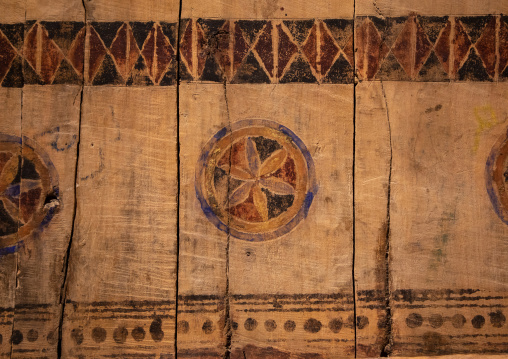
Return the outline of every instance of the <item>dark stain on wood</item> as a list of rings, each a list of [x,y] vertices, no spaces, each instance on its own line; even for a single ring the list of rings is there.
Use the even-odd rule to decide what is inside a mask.
[[[495,328],[499,328],[503,327],[506,322],[506,318],[504,314],[503,314],[501,310],[497,310],[497,311],[489,313],[490,321],[493,327]]]
[[[105,341],[107,337],[107,333],[105,329],[101,327],[96,327],[92,329],[92,339],[97,343],[101,343]]]
[[[155,342],[159,342],[163,340],[164,336],[164,332],[162,329],[162,320],[160,317],[156,317],[152,322],[149,329],[150,334],[152,338]]]
[[[143,341],[145,337],[146,333],[143,327],[139,326],[137,326],[132,330],[131,335],[135,341]]]
[[[234,349],[231,353],[231,359],[320,359],[324,357],[321,354],[313,353],[295,353],[284,351],[271,347],[259,347],[252,345],[247,345],[242,348],[238,348]]]
[[[14,48],[9,41],[7,37],[0,34],[0,82],[5,76],[9,70],[12,62],[16,56],[16,52]]]
[[[448,347],[448,341],[440,334],[436,332],[427,332],[423,334],[423,338],[424,354],[432,354],[439,355],[448,354],[450,351]]]
[[[83,330],[79,328],[73,328],[70,335],[75,345],[81,345],[83,342],[84,341]]]
[[[124,344],[127,339],[128,335],[128,331],[124,326],[120,326],[120,327],[115,328],[113,332],[113,337],[114,341],[118,344]]]
[[[272,174],[273,177],[279,178],[283,180],[295,188],[296,188],[296,172],[294,160],[290,157],[288,156],[282,167]]]
[[[292,36],[301,46],[307,38],[310,31],[314,25],[314,20],[309,19],[307,20],[288,20],[282,21],[289,30]]]

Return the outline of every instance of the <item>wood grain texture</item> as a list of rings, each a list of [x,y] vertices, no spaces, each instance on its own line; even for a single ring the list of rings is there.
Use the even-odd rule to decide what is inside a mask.
[[[10,340],[13,329],[13,323],[15,298],[16,278],[18,258],[18,254],[14,253],[9,255],[0,257],[0,323],[0,334],[1,338],[0,345],[0,355],[7,356],[11,354],[11,345]],[[6,105],[0,113],[0,132],[17,136],[21,136],[21,108],[22,94],[20,89],[0,89],[1,102]],[[21,146],[19,146],[18,153],[21,154]]]
[[[430,307],[418,314],[429,321],[414,330],[408,329],[407,312],[402,309],[394,313],[394,324],[403,344],[406,335],[416,335],[425,352],[434,353],[459,352],[463,350],[461,343],[467,339],[455,340],[447,335],[454,335],[453,321],[441,323],[441,318],[463,315],[467,321],[461,334],[473,335],[479,332],[483,335],[491,334],[498,347],[489,348],[483,339],[477,341],[476,351],[505,351],[503,335],[503,308],[506,304],[506,275],[504,264],[507,252],[505,240],[508,234],[508,229],[495,212],[489,197],[486,182],[486,163],[493,146],[501,135],[506,134],[505,86],[493,88],[488,86],[433,86],[434,97],[419,98],[418,93],[429,93],[429,87],[422,88],[399,86],[397,90],[388,85],[386,91],[392,134],[393,152],[391,212],[391,238],[393,250],[390,254],[392,262],[391,268],[392,288],[431,289],[448,290],[466,289],[481,290],[475,293],[478,299],[469,309]],[[391,106],[394,97],[401,89],[409,107]],[[401,343],[398,348],[406,353],[409,348]],[[411,273],[407,268],[420,268],[419,272]],[[487,297],[498,297],[495,303],[491,302]],[[490,306],[497,303],[497,309]]]
[[[484,290],[506,290],[507,273],[503,270],[504,260],[508,249],[505,242],[508,229],[496,214],[489,198],[485,181],[486,163],[493,146],[506,131],[507,110],[503,103],[508,90],[507,86],[429,85],[421,87],[415,86],[384,84],[392,132],[393,154],[392,181],[391,233],[394,244],[392,275],[394,286],[398,288],[427,289],[441,289],[447,284],[452,288],[480,288]],[[412,265],[425,270],[419,273],[410,273],[406,269]],[[402,100],[407,106],[394,105]],[[432,89],[434,95],[423,97]]]
[[[378,84],[359,86],[360,109],[356,124],[377,123],[376,127],[359,131],[358,151],[367,146],[371,150],[357,157],[357,186],[369,182],[380,185],[367,191],[357,187],[360,194],[357,198],[357,230],[364,235],[357,238],[356,246],[358,257],[358,267],[359,285],[371,287],[377,284],[369,280],[377,268],[389,274],[385,282],[390,288],[382,290],[392,318],[390,349],[399,354],[445,354],[467,352],[501,353],[505,352],[504,335],[505,331],[506,281],[504,269],[506,226],[496,213],[490,199],[486,179],[486,167],[493,147],[506,132],[506,110],[502,104],[506,91],[505,87],[430,84],[418,86],[412,84],[383,82]],[[370,142],[369,135],[375,129],[376,146]],[[377,209],[376,214],[368,212],[368,207]],[[371,243],[370,248],[363,247],[362,243]],[[491,346],[485,342],[497,343]]]
[[[491,14],[501,14],[508,12],[508,4],[502,1],[491,0],[479,2],[472,0],[461,1],[455,0],[440,1],[438,0],[422,1],[410,0],[398,0],[394,1],[384,0],[356,0],[356,15],[361,16],[366,16],[370,15],[379,16],[403,16],[415,11],[424,15],[443,15],[447,14],[466,15]]]
[[[82,1],[78,0],[44,0],[40,1],[32,0],[26,0],[24,5],[25,11],[24,20],[68,21],[83,21],[85,18],[85,9]]]
[[[25,86],[23,90],[23,105],[22,120],[23,144],[22,155],[25,161],[31,156],[32,148],[47,154],[45,166],[54,168],[51,188],[43,187],[44,203],[44,210],[53,212],[52,217],[46,217],[49,222],[47,226],[25,238],[22,249],[17,252],[18,260],[16,282],[13,332],[22,334],[13,352],[21,356],[27,351],[33,355],[39,355],[43,352],[53,355],[57,354],[58,332],[62,315],[62,290],[66,265],[67,250],[71,236],[73,220],[74,196],[74,187],[78,130],[79,125],[81,88],[77,86],[60,87],[41,89],[37,87]],[[30,188],[31,180],[25,178],[22,167],[21,189]]]
[[[388,196],[389,192],[390,162],[389,124],[386,120],[386,107],[380,83],[362,83],[356,86],[356,103],[355,180],[355,273],[357,296],[357,317],[369,318],[370,325],[363,331],[357,331],[357,357],[370,357],[380,355],[389,343],[389,332],[390,324],[386,309],[388,290],[389,263],[387,257],[390,243],[389,238]]]
[[[25,6],[24,2],[22,2],[15,0],[2,0],[2,6],[4,10],[0,16],[0,21],[4,23],[12,23],[23,22],[25,19]]]
[[[228,87],[229,112],[232,119],[249,118],[268,118],[292,130],[306,145],[315,165],[319,188],[307,216],[289,233],[267,242],[255,243],[235,240],[231,243],[229,272],[231,295],[258,294],[288,294],[287,303],[278,310],[272,306],[261,307],[259,312],[245,312],[245,306],[232,301],[232,319],[238,323],[238,331],[233,333],[232,341],[234,349],[252,345],[260,347],[273,345],[276,349],[293,353],[313,353],[324,358],[331,358],[352,355],[354,339],[354,327],[349,321],[353,315],[352,298],[352,199],[353,125],[351,121],[353,106],[351,101],[353,86],[302,87],[297,85],[285,87],[234,86]],[[309,304],[314,309],[307,311],[304,304],[298,304],[297,298],[315,295],[317,303],[322,297],[322,304]],[[295,331],[288,331],[282,328],[288,321],[296,323]],[[249,330],[248,318],[255,319],[258,324],[257,329]],[[335,294],[339,296],[329,302],[324,297]],[[262,108],[258,107],[259,99],[264,99]],[[342,328],[338,328],[338,322],[345,324]],[[296,306],[290,309],[292,301]]]
[[[211,294],[224,297],[225,303],[219,303],[218,313],[194,314],[193,325],[210,320],[214,327],[213,333],[204,332],[199,336],[207,339],[208,345],[219,346],[218,353],[228,349],[222,342],[229,336],[223,331],[220,338],[221,326],[232,324],[231,349],[233,353],[244,350],[264,350],[276,350],[307,353],[315,352],[325,356],[332,351],[341,356],[352,351],[353,330],[347,319],[352,315],[351,251],[352,247],[352,194],[351,190],[352,150],[351,94],[353,86],[302,88],[298,86],[214,85],[182,86],[182,103],[180,107],[182,122],[182,172],[181,193],[180,294]],[[308,216],[289,233],[279,238],[253,243],[221,233],[204,216],[195,193],[195,170],[203,147],[220,128],[247,119],[263,119],[273,121],[290,129],[300,136],[313,158],[320,181],[319,195],[313,203]],[[346,326],[340,333],[325,327],[337,320],[339,315]],[[316,338],[328,341],[325,345],[302,342],[310,330]],[[334,310],[333,295],[343,296],[338,305],[340,312]],[[288,304],[272,309],[269,303],[277,299]],[[308,312],[299,309],[308,299],[314,310]],[[324,137],[320,130],[325,127],[335,128]],[[181,347],[185,347],[188,336],[180,335]],[[193,317],[189,314],[179,314],[180,318]],[[333,344],[333,340],[339,336],[340,344]],[[194,348],[200,347],[192,337]],[[303,98],[310,99],[307,106]],[[290,323],[296,326],[294,333]],[[261,100],[265,105],[258,107]],[[313,140],[319,134],[319,141]]]
[[[0,246],[0,357],[139,358],[309,359],[400,356],[471,358],[508,353],[507,314],[508,163],[507,108],[508,19],[506,2],[318,0],[133,1],[21,1],[0,0],[0,120],[0,133],[13,136],[8,142],[20,151],[19,182],[14,179],[0,199],[20,200],[9,210],[18,226],[13,246]],[[32,213],[44,213],[32,232],[29,220]]]
[[[182,18],[190,17],[225,18],[264,19],[277,19],[292,18],[296,19],[342,17],[349,18],[353,18],[353,0],[330,1],[322,0],[315,1],[311,3],[301,0],[293,1],[283,0],[271,1],[267,0],[255,1],[245,0],[239,1],[229,0],[217,2],[209,2],[205,3],[194,0],[188,0],[183,3],[182,12]]]
[[[127,1],[117,0],[112,1],[104,0],[85,0],[84,4],[86,11],[86,19],[89,21],[124,21],[128,20],[133,21],[177,21],[179,13],[179,1],[175,0],[156,1],[156,0],[141,1],[131,0]]]
[[[61,290],[64,280],[66,252],[72,228],[74,200],[74,170],[76,162],[76,142],[79,117],[79,87],[36,89],[27,86],[23,91],[15,89],[4,94],[9,111],[3,112],[4,117],[2,135],[19,140],[12,143],[2,137],[3,151],[8,143],[19,144],[19,152],[13,157],[20,160],[17,169],[19,180],[13,179],[8,191],[13,194],[18,187],[18,205],[6,207],[6,202],[10,197],[4,191],[2,208],[11,212],[18,208],[18,229],[16,242],[2,245],[2,285],[6,287],[2,291],[2,312],[6,315],[2,321],[2,353],[8,352],[12,357],[35,356],[43,352],[53,355],[57,354],[58,330],[61,319]],[[6,127],[14,120],[18,125]],[[70,210],[64,211],[67,206]]]
[[[176,103],[175,88],[115,89],[84,87],[77,197],[78,201],[70,263],[63,348],[65,355],[101,355],[111,351],[117,355],[149,352],[153,350],[173,353],[176,268],[176,139]],[[133,345],[150,334],[154,334],[150,340],[158,346],[153,347],[148,344],[138,349]],[[127,345],[115,351],[115,344],[127,341]],[[101,351],[97,351],[96,343],[104,343]],[[129,337],[123,335],[123,328],[128,331]]]

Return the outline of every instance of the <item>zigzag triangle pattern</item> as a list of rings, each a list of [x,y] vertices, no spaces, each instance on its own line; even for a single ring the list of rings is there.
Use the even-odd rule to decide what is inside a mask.
[[[508,17],[502,15],[468,16],[423,16],[412,14],[406,17],[380,18],[370,16],[351,19],[248,20],[240,19],[182,19],[180,23],[119,21],[111,22],[31,21],[13,24],[0,24],[0,87],[21,87],[25,84],[68,84],[92,86],[175,86],[178,82],[237,83],[265,84],[270,83],[295,83],[352,84],[356,81],[377,81],[382,80],[424,82],[491,82],[506,81],[508,77]]]

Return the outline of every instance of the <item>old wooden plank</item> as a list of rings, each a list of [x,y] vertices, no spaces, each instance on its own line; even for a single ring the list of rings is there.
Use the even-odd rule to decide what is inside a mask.
[[[2,200],[1,198],[2,210],[0,217],[2,229],[2,236],[0,248],[0,293],[0,323],[0,356],[10,356],[12,348],[11,341],[12,336],[15,298],[17,254],[12,252],[12,242],[17,243],[18,239],[16,227],[18,218],[15,203],[9,214],[5,210],[4,201],[9,201],[8,205],[13,203],[3,194],[13,181],[13,173],[19,168],[5,167],[7,161],[21,155],[21,144],[15,140],[21,138],[21,115],[22,91],[20,87],[22,83],[21,62],[17,52],[22,49],[24,13],[24,5],[16,1],[6,1],[2,3],[4,10],[0,16],[0,22],[5,24],[2,30],[2,43],[1,50],[5,57],[12,60],[17,57],[19,67],[14,71],[9,71],[9,66],[2,66],[0,77],[7,82],[11,81],[18,85],[13,88],[1,87],[0,92],[0,101],[3,105],[0,114],[0,131],[2,138],[2,157],[4,158],[1,172]],[[7,37],[3,32],[7,29],[13,36],[13,41],[19,40],[17,46],[13,46],[10,41],[5,41]]]
[[[179,230],[180,248],[179,255],[179,297],[177,339],[178,356],[183,357],[201,354],[210,357],[222,357],[226,346],[225,312],[227,287],[227,249],[228,237],[226,233],[217,229],[203,214],[200,203],[196,195],[196,176],[203,148],[208,140],[228,122],[228,112],[223,90],[221,85],[205,86],[201,84],[181,84],[180,89],[180,161],[181,165],[180,180],[180,215]]]
[[[258,356],[273,350],[272,355],[315,355],[322,358],[335,358],[354,355],[354,301],[352,277],[353,223],[352,193],[353,139],[353,85],[334,86],[298,85],[285,87],[276,85],[266,86],[231,86],[228,90],[229,113],[233,120],[258,118],[267,119],[292,131],[289,145],[282,142],[288,152],[293,145],[305,156],[307,171],[307,189],[296,188],[314,199],[303,205],[308,206],[308,216],[297,214],[289,225],[267,223],[257,243],[231,237],[229,277],[231,302],[231,319],[238,324],[232,334],[232,354],[240,359],[244,350],[246,355]],[[281,203],[271,202],[272,192],[263,191],[267,197],[268,217],[276,219],[279,209],[291,213],[298,204],[298,196],[303,193],[296,192],[294,205],[286,209]],[[294,159],[296,180],[300,181],[306,174],[300,166],[298,152],[291,152],[288,156]],[[259,126],[255,122],[244,127],[253,129]],[[291,183],[290,173],[283,179]],[[262,145],[257,145],[258,151],[264,151]],[[267,191],[278,191],[268,187]],[[258,105],[261,98],[264,105]],[[272,236],[273,231],[280,232]]]
[[[84,4],[89,1],[82,2],[81,0],[44,0],[40,1],[32,0],[26,0],[24,3],[24,20],[53,21],[83,21],[85,17],[85,11]],[[19,0],[18,3],[22,3]]]
[[[71,235],[74,210],[74,187],[81,90],[80,86],[57,86],[44,88],[26,85],[23,89],[22,130],[22,144],[20,173],[19,218],[19,237],[24,239],[17,253],[18,258],[13,325],[13,357],[39,356],[43,354],[56,356],[58,351],[59,329],[62,313],[62,290],[65,274],[67,249]]]
[[[236,358],[265,356],[278,357],[316,354],[325,358],[354,353],[354,305],[352,277],[352,222],[353,86],[323,87],[303,83],[339,81],[326,78],[329,67],[347,45],[352,33],[352,23],[344,22],[345,27],[335,28],[333,23],[310,20],[314,17],[352,19],[353,13],[352,2],[324,2],[312,3],[280,1],[276,3],[237,1],[200,3],[196,1],[184,1],[182,11],[183,22],[181,49],[184,80],[194,82],[180,86],[181,141],[180,270],[179,274],[180,304],[178,317],[185,321],[177,335],[179,356],[220,357],[224,355]],[[261,185],[239,177],[235,167],[242,168],[247,146],[255,148],[259,162],[280,160],[279,167],[288,161],[291,174],[282,175],[280,186],[297,179],[298,185],[296,198],[292,192],[274,194]],[[344,38],[340,45],[329,49],[319,46],[327,37]],[[244,179],[247,197],[233,195],[242,185]],[[317,61],[309,66],[303,59],[317,53]],[[266,160],[275,152],[282,154],[280,159]],[[299,50],[308,37],[306,50]],[[325,126],[331,130],[326,134],[320,133]],[[269,178],[276,168],[263,175]],[[344,83],[348,75],[344,68]]]
[[[260,20],[275,19],[309,19],[318,18],[322,19],[331,18],[352,18],[354,0],[334,1],[318,1],[310,2],[302,0],[283,0],[271,1],[267,0],[255,1],[246,0],[236,1],[229,0],[218,2],[211,1],[205,3],[194,0],[184,0],[182,18],[195,18],[228,19],[232,18],[241,19],[256,19]]]
[[[357,303],[356,309],[357,319],[357,357],[378,356],[389,350],[390,340],[390,319],[386,307],[389,302],[388,276],[389,266],[387,252],[389,248],[389,232],[388,203],[387,198],[389,189],[390,163],[389,122],[381,120],[386,116],[386,107],[380,83],[362,83],[356,86],[355,187],[355,271]]]
[[[67,358],[81,355],[108,356],[159,354],[173,356],[174,340],[176,261],[176,181],[177,177],[176,154],[176,87],[155,88],[97,87],[86,87],[83,98],[77,196],[78,202],[70,262],[67,301],[63,331],[63,353]]]
[[[85,6],[87,23],[84,74],[85,89],[82,106],[83,111],[78,179],[76,224],[71,256],[66,310],[63,327],[63,353],[67,356],[96,356],[157,355],[164,358],[174,356],[176,286],[177,200],[177,156],[176,129],[177,123],[176,86],[176,42],[179,1],[128,2],[86,1]],[[105,85],[145,85],[162,83],[166,86],[137,88],[100,86]],[[108,259],[97,262],[97,258]]]
[[[152,0],[145,1],[127,0],[129,1],[115,0],[111,1],[97,0],[88,0],[83,2],[85,4],[87,20],[92,21],[108,22],[121,21],[176,21],[178,17],[180,2],[175,0],[156,1]]]
[[[506,257],[505,241],[507,228],[496,213],[489,195],[487,170],[490,153],[506,131],[506,109],[501,105],[506,89],[488,84],[418,84],[385,82],[376,84],[360,84],[357,91],[361,105],[357,118],[357,150],[370,149],[357,157],[357,236],[356,241],[358,287],[373,285],[370,281],[377,268],[388,272],[389,291],[384,290],[387,315],[392,319],[385,341],[388,350],[401,355],[468,353],[504,353],[504,346],[506,293],[503,263]],[[388,222],[381,214],[389,210]],[[367,128],[359,125],[367,123],[377,125]],[[374,215],[367,207],[378,211]],[[388,242],[383,244],[383,235]]]
[[[2,194],[1,204],[2,204],[2,214],[0,218],[2,225],[2,237],[0,249],[0,308],[0,356],[10,356],[11,352],[11,338],[13,330],[13,323],[15,298],[16,276],[16,272],[18,261],[18,254],[13,252],[11,249],[18,241],[17,230],[17,216],[15,211],[6,212],[4,202],[9,200]],[[1,102],[5,105],[0,113],[0,131],[2,138],[1,144],[2,148],[0,153],[3,159],[2,164],[1,177],[2,193],[6,191],[7,187],[13,182],[13,176],[18,170],[18,161],[17,157],[21,155],[21,144],[17,141],[21,136],[21,110],[22,90],[17,88],[0,89]],[[11,165],[5,166],[15,157],[15,169]]]
[[[294,86],[220,85],[195,84],[182,87],[181,119],[182,125],[182,203],[179,289],[183,300],[180,318],[191,324],[193,330],[178,335],[179,350],[207,351],[211,345],[217,355],[229,348],[235,357],[246,351],[248,355],[260,355],[258,351],[279,355],[315,352],[324,357],[354,353],[352,265],[352,121],[352,86],[328,88]],[[210,202],[203,187],[207,186],[201,170],[208,171],[207,153],[217,153],[218,158],[227,153],[227,146],[223,153],[212,143],[223,134],[251,131],[258,142],[264,138],[275,146],[278,125],[298,133],[309,161],[308,165],[319,179],[319,192],[312,188],[314,199],[307,218],[295,228],[282,228],[281,234],[274,233],[277,228],[264,228],[258,232],[246,232],[231,225],[232,235],[222,232],[213,225],[226,229],[208,212],[209,222],[203,212]],[[185,296],[199,295],[201,310],[187,312]],[[278,208],[273,203],[264,203],[270,213]],[[257,145],[258,151],[273,151],[264,147],[262,141]],[[246,139],[230,138],[240,147]],[[326,127],[334,128],[326,135],[320,130]],[[302,161],[295,150],[290,156]],[[264,106],[258,107],[259,99],[263,99]],[[227,145],[229,140],[225,137],[221,141]],[[217,177],[214,186],[221,186]],[[303,98],[312,99],[305,105]],[[201,344],[195,337],[203,337]],[[188,304],[195,305],[190,298]]]
[[[494,129],[503,130],[492,117],[505,111],[498,103],[498,85],[486,83],[503,79],[504,64],[499,52],[504,46],[501,37],[505,24],[503,16],[481,16],[502,13],[506,4],[497,2],[412,2],[384,1],[372,2],[360,0],[356,2],[355,38],[357,74],[362,81],[357,87],[355,206],[356,214],[357,313],[388,318],[378,322],[381,327],[367,337],[357,336],[358,354],[366,355],[378,353],[401,355],[428,355],[483,352],[503,352],[504,315],[502,308],[505,302],[504,271],[497,264],[484,271],[482,263],[501,261],[506,257],[504,247],[499,238],[506,237],[506,228],[496,222],[486,186],[485,167],[489,152],[494,144]],[[445,85],[444,81],[463,82]]]
[[[504,266],[507,254],[506,241],[508,229],[502,218],[503,205],[494,201],[502,201],[503,192],[499,185],[505,179],[490,171],[490,162],[502,152],[500,144],[506,137],[506,124],[507,112],[505,105],[506,86],[486,84],[432,84],[416,86],[408,84],[384,84],[391,130],[393,157],[390,208],[390,267],[395,353],[420,353],[435,354],[472,352],[493,353],[504,353],[506,349],[505,339],[506,273]],[[497,163],[498,171],[505,172],[505,163]]]
[[[508,4],[502,1],[489,0],[480,2],[472,0],[459,1],[455,0],[440,1],[394,0],[396,1],[382,0],[373,1],[369,0],[355,0],[356,10],[357,16],[377,16],[381,17],[398,16],[406,16],[411,13],[434,16],[439,15],[474,15],[497,14],[507,13],[508,9]]]
[[[16,210],[19,214],[17,238],[14,245],[2,246],[2,251],[17,252],[13,254],[2,253],[7,258],[16,258],[15,265],[5,277],[3,284],[9,287],[3,294],[12,298],[10,313],[11,330],[3,336],[2,350],[7,349],[11,357],[26,357],[39,356],[44,352],[52,356],[57,356],[61,310],[61,289],[64,277],[64,260],[70,235],[74,203],[74,175],[77,126],[79,117],[80,86],[63,88],[56,86],[50,89],[28,86],[23,86],[26,69],[34,67],[34,76],[38,77],[45,73],[56,71],[60,64],[61,50],[49,41],[38,43],[32,39],[23,40],[32,28],[33,20],[25,23],[25,19],[49,20],[50,16],[44,11],[45,5],[25,11],[25,3],[14,4],[7,1],[3,7],[6,11],[1,20],[3,60],[2,87],[23,87],[22,89],[5,90],[7,94],[17,91],[19,98],[14,101],[12,94],[2,101],[6,106],[1,115],[17,118],[19,130],[2,130],[10,137],[7,142],[17,141],[20,145],[18,175],[3,194],[4,201],[10,198],[11,212]],[[40,66],[46,55],[58,54],[53,64]],[[50,10],[58,12],[59,7],[53,4]],[[12,119],[5,118],[2,122],[6,126]],[[20,107],[15,112],[11,107],[12,103]],[[22,62],[29,67],[22,69]],[[25,60],[20,59],[25,53]]]

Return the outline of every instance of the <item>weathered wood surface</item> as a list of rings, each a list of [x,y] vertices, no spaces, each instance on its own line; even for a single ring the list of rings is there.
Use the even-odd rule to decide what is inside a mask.
[[[0,257],[0,281],[1,285],[0,298],[0,304],[2,308],[0,313],[1,317],[0,333],[1,337],[0,350],[0,355],[5,356],[10,355],[11,347],[9,340],[11,337],[13,328],[12,323],[14,315],[16,279],[17,273],[18,253]],[[21,103],[22,95],[21,90],[8,88],[1,91],[2,103],[6,104],[0,114],[0,126],[2,133],[9,133],[13,135],[21,136]],[[13,145],[9,144],[9,148],[11,156],[21,155],[21,144],[14,143]],[[17,241],[16,231],[14,229],[9,237],[15,237],[14,240]],[[2,227],[4,238],[7,231]],[[4,175],[2,175],[2,183],[6,182],[3,179]],[[17,221],[16,213],[13,219]]]
[[[25,1],[2,0],[0,22],[0,101],[2,233],[0,251],[0,357],[321,358],[408,356],[507,352],[506,289],[508,198],[506,190],[508,22],[506,2],[442,1],[221,1]]]
[[[75,229],[70,256],[70,264],[66,292],[63,352],[68,357],[86,355],[99,343],[108,352],[115,353],[115,346],[122,344],[125,348],[122,352],[173,353],[174,336],[176,265],[176,206],[177,190],[175,88],[135,89],[118,88],[114,89],[85,87],[80,138],[80,159],[77,175],[77,201]],[[155,345],[136,350],[136,344],[146,336]],[[122,332],[128,329],[134,336],[125,338]]]
[[[211,345],[218,346],[225,340],[230,343],[232,352],[236,355],[244,350],[263,350],[257,345],[273,338],[278,338],[277,348],[313,353],[335,351],[343,356],[354,351],[354,332],[347,320],[353,315],[352,256],[352,199],[351,186],[353,125],[350,120],[353,106],[351,100],[352,86],[322,89],[318,87],[307,88],[303,92],[301,87],[261,87],[253,85],[188,85],[180,88],[181,103],[182,135],[181,229],[179,290],[181,295],[213,295],[219,297],[217,313],[210,314],[206,311],[179,315],[182,320],[192,324],[194,331],[180,336],[183,348],[191,342],[194,349],[200,349],[195,339],[204,338],[203,350]],[[264,242],[262,237],[253,242],[242,240],[218,231],[201,213],[200,204],[195,194],[195,179],[196,165],[206,144],[222,127],[255,128],[260,125],[255,118],[268,119],[296,131],[313,157],[316,170],[316,177],[333,179],[337,186],[326,188],[320,182],[319,195],[313,203],[307,219],[289,233],[283,235],[284,245],[274,239]],[[348,344],[337,346],[330,340],[336,329],[330,330],[325,345],[305,341],[309,332],[320,331],[320,326],[338,323],[341,319],[345,325],[340,337]],[[318,142],[312,140],[324,127],[333,128],[334,136],[321,136]],[[311,104],[320,103],[321,112],[317,112],[314,105],[293,107],[294,100],[304,103],[304,98],[309,99]],[[214,323],[211,333],[200,331],[207,319]],[[345,311],[336,311],[333,304],[337,301],[343,302]],[[201,119],[207,126],[196,126],[192,119]],[[221,326],[232,327],[232,334],[228,334]],[[260,109],[255,106],[263,98],[265,105]],[[339,171],[330,163],[337,162],[343,170]],[[306,301],[311,308],[298,308]],[[198,134],[196,129],[205,128],[204,134]],[[230,323],[223,323],[229,312]],[[341,158],[334,158],[333,153],[341,154]],[[186,307],[187,301],[183,299],[182,308]],[[326,211],[327,217],[317,215]],[[276,306],[277,301],[287,304]],[[340,112],[334,110],[338,105]],[[216,355],[222,355],[219,349]]]
[[[447,353],[464,351],[464,345],[486,353],[506,351],[504,317],[506,282],[503,259],[506,255],[507,228],[494,211],[485,181],[486,165],[493,146],[506,132],[505,88],[479,84],[473,87],[467,84],[433,84],[419,85],[384,83],[360,87],[364,110],[369,108],[380,126],[390,129],[383,135],[389,139],[389,148],[384,151],[384,173],[388,172],[388,177],[364,177],[364,181],[371,179],[385,184],[390,197],[381,201],[389,211],[389,243],[388,249],[389,290],[393,320],[393,351],[402,354],[409,352]],[[377,156],[361,157],[362,167],[378,160]],[[382,234],[386,221],[380,218],[377,227]],[[431,92],[435,93],[433,97],[419,96]],[[376,228],[372,221],[369,228]],[[407,268],[419,268],[418,272]],[[486,337],[491,345],[485,345]]]

